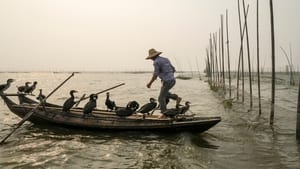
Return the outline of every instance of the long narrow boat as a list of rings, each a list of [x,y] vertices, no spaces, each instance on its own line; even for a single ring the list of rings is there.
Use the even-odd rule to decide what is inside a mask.
[[[93,110],[92,115],[84,117],[82,112],[82,108],[77,108],[71,109],[69,113],[62,112],[62,107],[58,105],[47,103],[42,106],[37,107],[39,108],[34,109],[37,105],[39,103],[23,95],[19,95],[20,104],[15,103],[9,96],[14,96],[12,95],[4,94],[0,94],[2,98],[8,107],[11,112],[22,118],[29,112],[34,111],[34,114],[27,120],[35,124],[48,125],[58,125],[68,127],[72,127],[89,129],[106,130],[137,130],[148,131],[152,130],[161,131],[178,131],[203,132],[209,129],[221,121],[221,117],[197,117],[185,115],[177,118],[169,119],[159,119],[158,116],[152,115],[146,116],[145,120],[138,113],[127,117],[121,117],[117,116],[115,112],[109,112],[111,111],[97,109]]]

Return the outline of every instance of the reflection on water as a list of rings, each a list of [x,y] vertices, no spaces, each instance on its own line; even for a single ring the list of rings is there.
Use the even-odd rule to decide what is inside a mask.
[[[265,79],[262,85],[263,93],[263,116],[257,116],[257,104],[254,100],[254,109],[250,111],[246,100],[245,105],[235,101],[232,110],[224,110],[220,96],[211,91],[206,83],[195,78],[190,80],[177,80],[177,84],[172,91],[178,94],[183,98],[192,102],[191,111],[199,116],[222,116],[222,121],[213,128],[203,134],[186,132],[176,133],[142,132],[114,132],[81,130],[52,126],[47,127],[35,125],[27,122],[2,145],[0,151],[0,168],[108,168],[142,168],[146,169],[155,168],[218,168],[222,169],[241,168],[300,168],[300,145],[295,139],[295,107],[297,95],[297,88],[284,85],[278,86],[276,111],[275,116],[275,124],[273,131],[269,126],[269,82]],[[144,87],[152,75],[147,73],[134,74],[126,73],[82,73],[76,75],[47,101],[62,104],[72,88],[79,91],[78,96],[98,92],[124,82],[126,85],[111,91],[111,97],[119,105],[124,105],[130,100],[136,100],[141,104],[148,102],[149,97],[157,97],[160,85],[158,81],[154,83],[151,90]],[[39,81],[38,88],[43,88],[44,93],[48,93],[69,75],[65,73],[0,73],[0,82],[5,81],[9,76],[17,80],[13,86],[21,85],[26,81]],[[12,125],[17,123],[20,119],[14,115],[2,104],[0,108],[0,137],[9,133]],[[100,95],[97,103],[99,108],[104,108],[105,95]],[[11,87],[7,92],[15,92],[16,88]],[[176,103],[170,103],[170,107]],[[86,103],[82,101],[81,106]]]

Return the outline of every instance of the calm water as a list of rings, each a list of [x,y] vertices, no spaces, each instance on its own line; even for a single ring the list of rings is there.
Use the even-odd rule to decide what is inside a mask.
[[[263,115],[258,117],[256,98],[254,102],[254,109],[250,112],[247,97],[245,104],[235,101],[232,110],[223,109],[222,99],[217,93],[212,92],[206,82],[195,77],[190,80],[178,80],[173,92],[179,94],[185,100],[192,102],[192,112],[200,116],[221,116],[223,121],[203,134],[193,134],[184,132],[180,133],[130,132],[107,132],[103,131],[95,132],[55,127],[43,128],[27,122],[8,139],[6,144],[2,145],[0,149],[0,168],[108,168],[142,168],[146,169],[155,168],[195,168],[224,169],[243,168],[247,169],[266,168],[300,168],[300,145],[295,138],[297,99],[297,87],[288,86],[285,82],[278,82],[276,97],[275,124],[273,128],[269,127],[270,82],[268,78],[263,79],[262,89],[263,99]],[[79,90],[78,97],[85,93],[98,92],[124,82],[126,85],[110,91],[112,99],[116,101],[117,105],[124,105],[131,100],[136,100],[141,104],[146,103],[150,97],[157,97],[161,83],[157,80],[149,90],[145,86],[152,75],[148,73],[83,73],[77,74],[47,101],[62,104],[67,97],[69,90],[74,89]],[[70,75],[66,73],[0,73],[0,80],[2,84],[8,78],[13,78],[17,80],[7,92],[11,93],[16,91],[15,86],[23,85],[27,81],[38,81],[38,88],[42,88],[44,93],[48,93]],[[10,132],[11,126],[21,120],[10,112],[1,99],[0,108],[0,134],[1,138]],[[104,108],[105,95],[100,95],[97,103],[99,108]],[[170,108],[175,103],[170,103]],[[255,90],[253,95],[257,95]]]

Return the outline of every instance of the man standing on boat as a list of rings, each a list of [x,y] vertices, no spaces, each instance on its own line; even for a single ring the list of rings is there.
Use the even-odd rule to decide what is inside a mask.
[[[178,107],[180,103],[181,99],[178,95],[174,94],[172,94],[169,92],[171,88],[175,85],[176,81],[174,75],[175,69],[173,65],[171,63],[168,58],[162,57],[159,55],[163,52],[159,52],[152,48],[148,51],[149,55],[145,58],[153,60],[154,70],[153,76],[147,85],[148,88],[150,88],[152,84],[157,78],[158,76],[161,80],[162,84],[160,92],[158,99],[160,107],[161,113],[162,113],[167,109],[166,102],[169,98],[176,100],[176,107]]]

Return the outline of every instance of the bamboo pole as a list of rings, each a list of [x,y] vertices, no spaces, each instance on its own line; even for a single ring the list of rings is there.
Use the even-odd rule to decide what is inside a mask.
[[[300,80],[299,78],[299,82],[298,95],[298,101],[297,116],[297,120],[296,133],[296,137],[299,141],[300,139]]]
[[[214,40],[214,36],[215,36],[213,32],[211,41],[212,45],[212,50],[211,48],[212,52],[211,50],[213,56],[214,64],[213,62],[214,66],[214,73],[215,85],[216,87],[218,82],[217,81],[217,71],[216,58],[215,47]]]
[[[259,0],[257,0],[257,70],[258,86],[258,91],[259,107],[259,114],[260,116],[262,111],[261,104],[261,95],[260,80],[260,60],[259,56],[260,58],[259,51]]]
[[[290,51],[290,58],[291,62],[291,66],[290,70],[291,68],[290,81],[290,85],[295,85],[294,74],[295,76],[294,72],[295,74],[295,70],[292,58],[292,49],[291,44],[289,45]]]
[[[214,67],[216,67],[217,79],[217,84],[219,84],[220,80],[219,73],[218,62],[218,58],[217,43],[217,31],[214,35],[214,41],[215,53],[215,57],[216,63],[215,61],[216,66]]]
[[[244,102],[244,95],[245,91],[244,84],[244,63],[243,48],[243,34],[241,20],[240,4],[240,0],[236,0],[238,1],[238,9],[239,21],[240,29],[241,45],[240,52],[241,66],[242,76],[241,74],[242,78],[242,102]],[[238,92],[237,93],[238,95]]]
[[[230,69],[231,71],[230,66],[230,58],[229,43],[229,38],[228,23],[228,11],[226,8],[226,30],[227,38],[226,40],[227,48],[228,64],[228,68],[229,84],[229,96],[231,99],[231,76]]]
[[[212,48],[213,48],[212,45],[212,38],[210,33],[209,45],[209,49],[210,61],[211,71],[212,81],[212,85],[216,86],[215,85],[215,80],[214,73],[215,75],[214,70],[214,60]]]
[[[199,65],[198,61],[199,63],[198,58],[196,55],[195,59],[196,57],[196,64],[199,77],[199,80],[201,80],[201,75]]]
[[[221,50],[221,28],[219,28],[219,64],[220,68],[219,66],[220,77],[220,81],[219,85],[221,85],[223,80],[222,65]]]
[[[224,90],[226,89],[225,86],[225,76],[224,63],[225,65],[224,60],[224,41],[223,26],[223,15],[221,15],[221,48],[222,52],[221,50],[222,60],[222,72],[223,80],[222,80],[224,95],[226,91]]]
[[[211,69],[210,65],[209,52],[207,48],[206,47],[207,61],[207,73],[208,81],[210,85],[211,88]]]
[[[290,79],[290,85],[294,86],[295,84],[293,73],[293,66],[292,62],[291,51],[290,52],[290,60],[287,53],[284,49],[284,48],[280,46],[280,47],[284,54],[287,60],[288,64]]]
[[[272,67],[272,83],[271,100],[271,104],[270,121],[270,125],[272,125],[274,124],[274,120],[275,104],[275,71],[275,42],[274,27],[274,23],[273,6],[273,1],[271,0],[269,1],[270,5],[270,15],[271,33],[271,49],[272,55],[271,53]]]
[[[239,99],[239,86],[240,72],[240,67],[241,59],[241,55],[239,55],[238,62],[237,77],[237,92],[236,95],[238,101]]]
[[[250,98],[250,110],[253,106],[253,102],[252,91],[252,82],[251,67],[250,51],[249,47],[250,49],[249,44],[249,36],[248,31],[247,18],[246,14],[245,1],[243,0],[243,7],[244,15],[245,21],[244,19],[246,26],[246,32],[247,48],[248,62],[249,78],[249,82]]]

